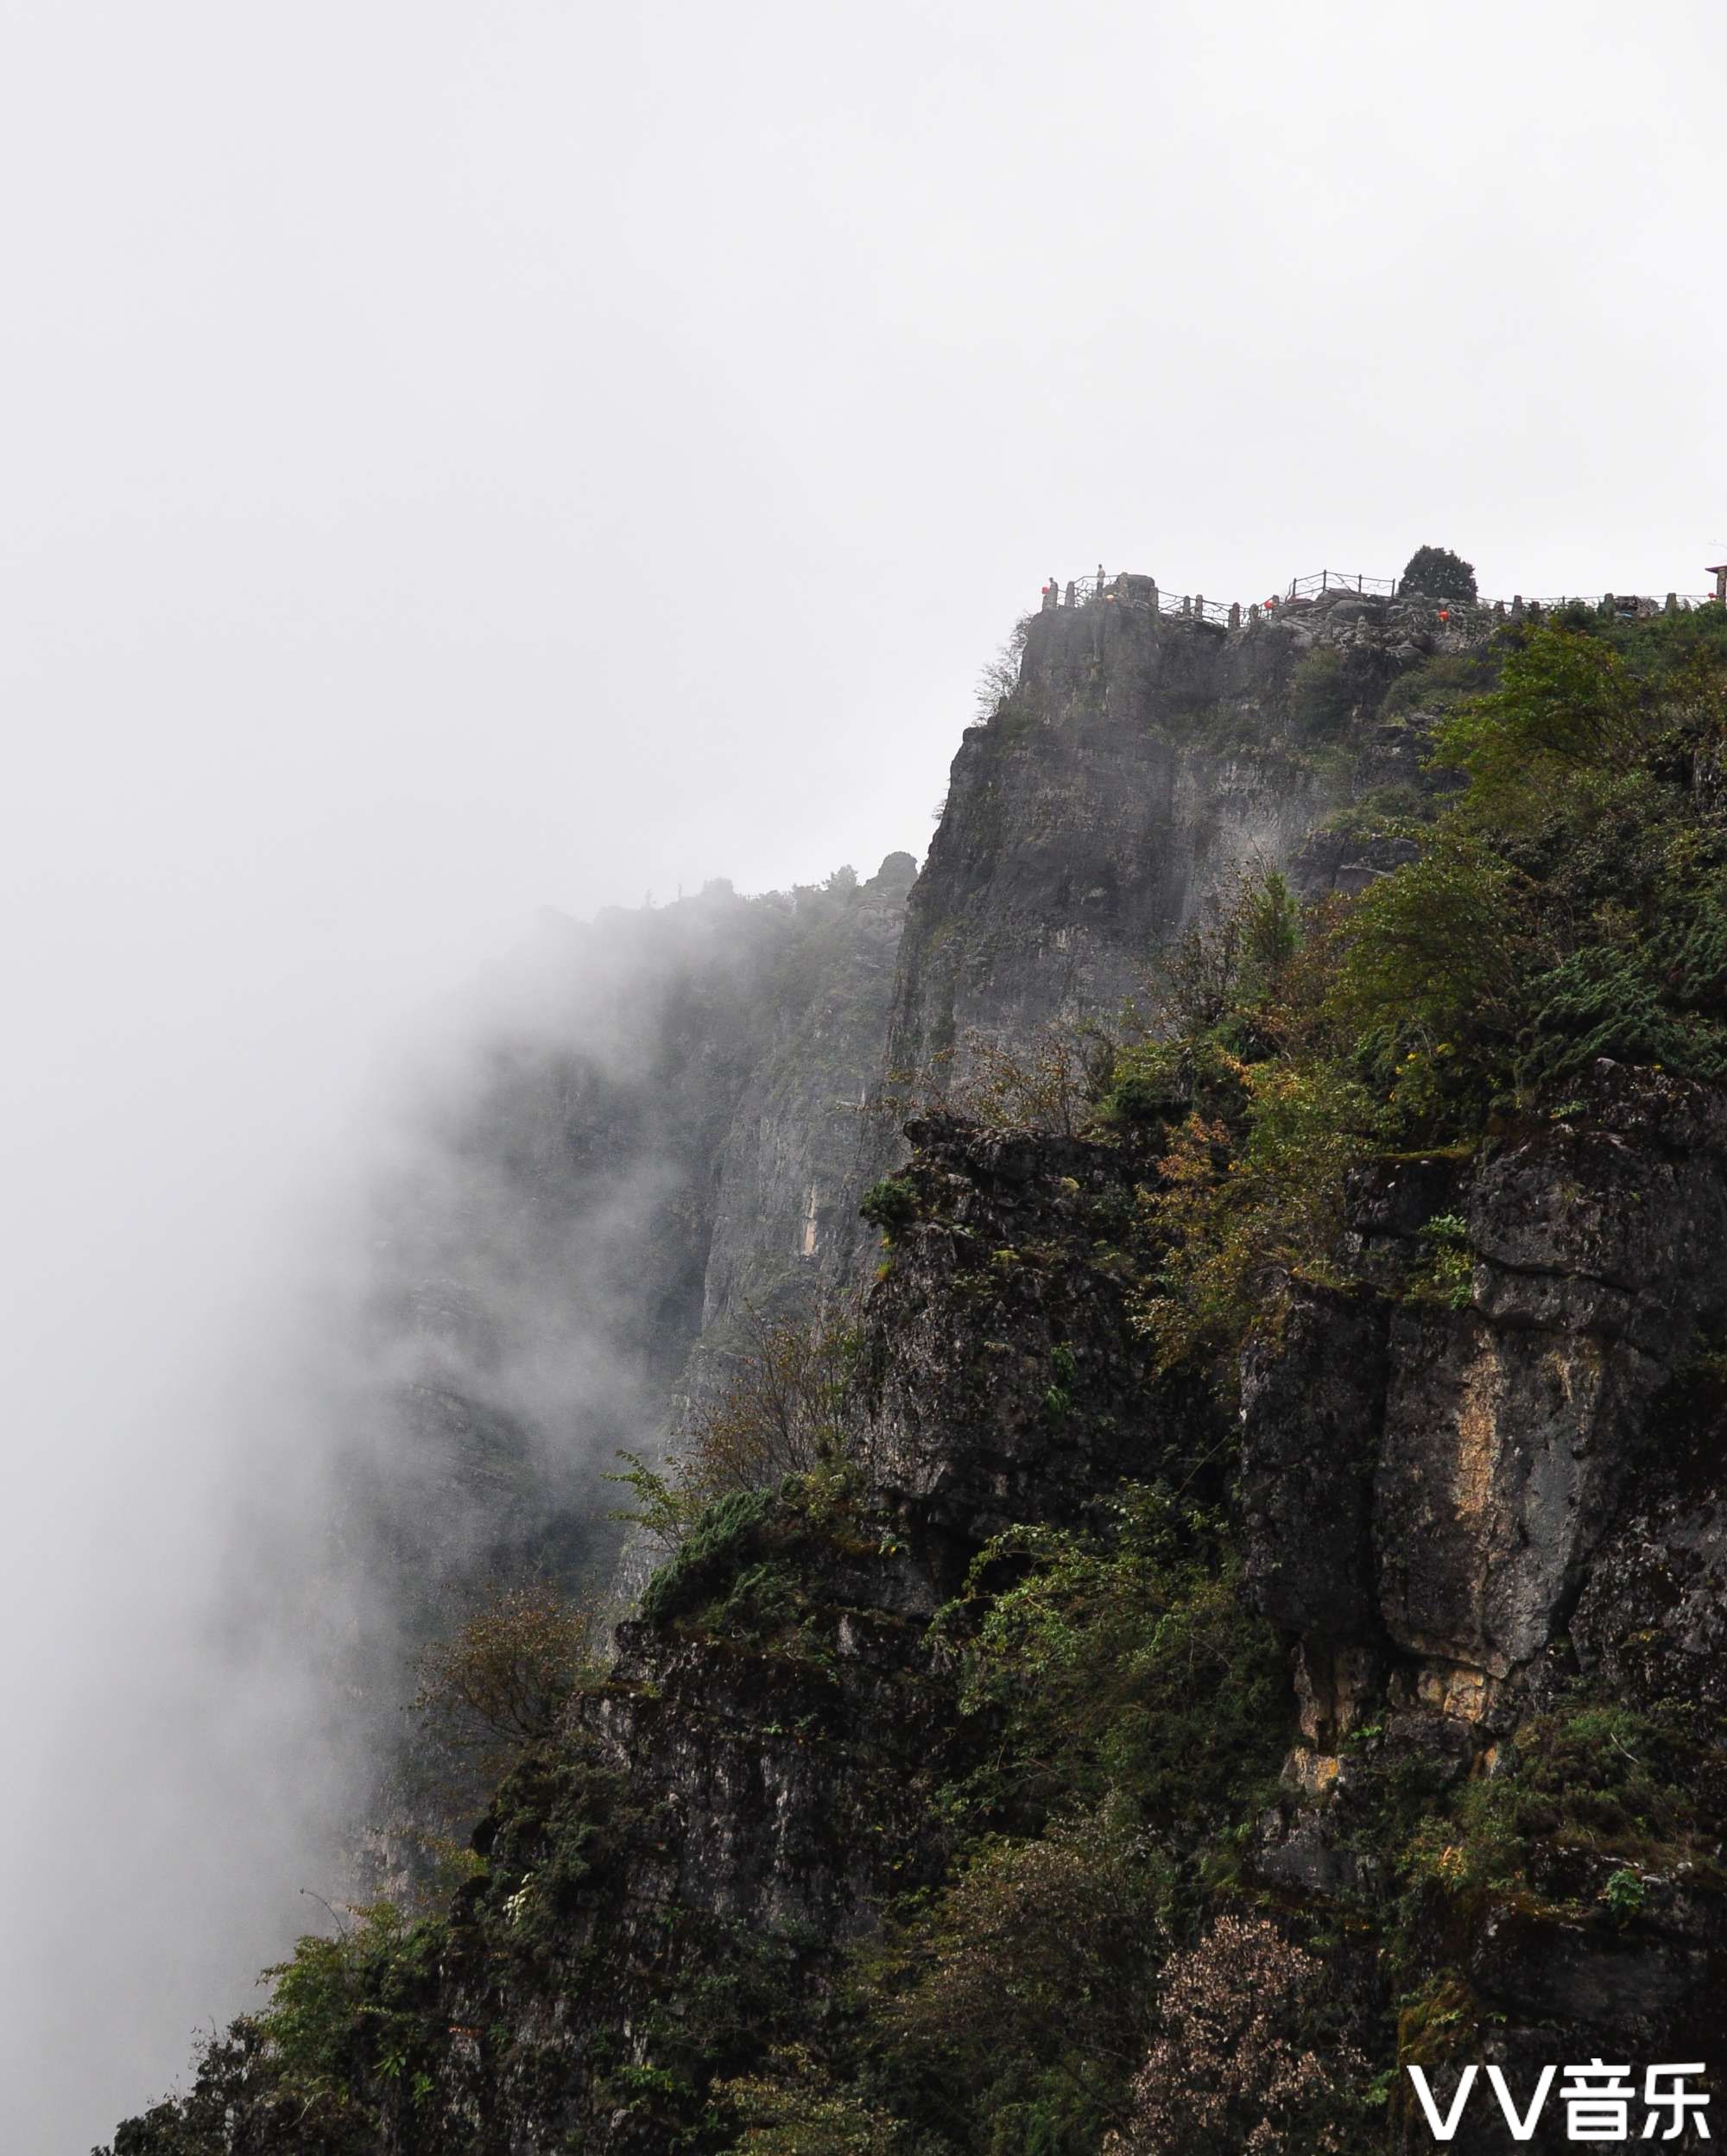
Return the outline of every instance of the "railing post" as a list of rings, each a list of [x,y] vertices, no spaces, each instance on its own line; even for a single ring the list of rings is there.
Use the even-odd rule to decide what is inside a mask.
[[[1069,579],[1066,587],[1066,604],[1068,608],[1074,608],[1076,602],[1075,582]]]
[[[1160,594],[1158,586],[1154,579],[1150,579],[1149,583],[1149,610],[1154,618],[1160,614]]]
[[[1241,607],[1239,602],[1232,602],[1230,606],[1228,626],[1232,630],[1238,629],[1241,625]]]
[[[1203,620],[1205,616],[1205,602],[1202,595],[1195,595],[1194,611],[1197,618]]]

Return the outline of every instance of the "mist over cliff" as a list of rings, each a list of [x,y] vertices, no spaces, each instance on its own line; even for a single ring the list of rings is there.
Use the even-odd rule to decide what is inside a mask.
[[[910,860],[881,876],[750,901],[718,884],[700,898],[578,922],[555,915],[377,1030],[354,1028],[364,1053],[295,1096],[302,1066],[258,1055],[242,1099],[137,1072],[127,1122],[62,1133],[41,1101],[18,1113],[35,1154],[18,1164],[9,1378],[31,1496],[11,1508],[5,1595],[16,1634],[41,1644],[8,1666],[9,1715],[35,1733],[15,1788],[21,1844],[65,1854],[21,1877],[6,1941],[9,2114],[25,2146],[97,2134],[128,2086],[170,2079],[199,2020],[249,2001],[257,1968],[288,1946],[324,1902],[370,1891],[401,1862],[399,1758],[411,1655],[491,1578],[607,1579],[617,1546],[604,1481],[620,1448],[657,1449],[691,1343],[746,1297],[798,1292],[797,1272],[855,1152],[857,1106],[879,1036]],[[793,1177],[778,1217],[758,1170],[765,1144]],[[115,2038],[92,2066],[86,2034],[96,2020]]]

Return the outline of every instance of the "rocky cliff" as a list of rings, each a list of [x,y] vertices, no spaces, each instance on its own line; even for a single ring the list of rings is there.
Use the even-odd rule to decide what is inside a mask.
[[[1522,2104],[1550,2063],[1708,2061],[1727,2005],[1727,843],[1713,781],[1727,724],[1727,624],[1521,623],[1351,594],[1236,629],[1161,614],[1130,581],[1030,621],[1017,685],[967,741],[889,975],[903,877],[894,863],[769,983],[693,1140],[678,1264],[684,1332],[716,1367],[743,1352],[724,1328],[747,1299],[800,1315],[849,1274],[870,1281],[843,1396],[794,1468],[665,1499],[671,1545],[604,1668],[587,1672],[490,1799],[456,1892],[429,1914],[376,1908],[281,1971],[271,2006],[210,2046],[191,2092],[120,2129],[115,2156],[751,2151],[753,2156],[1217,2156],[1244,2147],[1340,2155],[1431,2146],[1408,2069],[1448,2103],[1469,2067],[1497,2066]],[[854,1101],[946,1087],[977,1042],[1023,1056],[1052,1025],[1108,1017],[1161,949],[1204,981],[1031,1124],[925,1109],[889,1147]],[[1452,2145],[1477,2152],[1568,2145],[1558,2098],[1519,2140],[1482,2087]]]

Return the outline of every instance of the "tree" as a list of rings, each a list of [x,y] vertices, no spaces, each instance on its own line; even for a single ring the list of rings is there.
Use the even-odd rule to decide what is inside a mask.
[[[452,1750],[481,1752],[493,1765],[506,1764],[510,1755],[554,1733],[567,1702],[598,1664],[600,1645],[593,1612],[542,1584],[496,1587],[450,1638],[423,1651],[415,1665],[420,1684],[411,1706],[431,1719]]]
[[[1423,545],[1413,553],[1399,582],[1401,594],[1418,594],[1439,600],[1472,602],[1478,597],[1474,567],[1450,549]]]
[[[781,1319],[746,1310],[742,1349],[732,1357],[724,1387],[699,1401],[691,1417],[684,1478],[703,1499],[771,1486],[786,1476],[837,1463],[853,1451],[857,1430],[853,1381],[859,1342],[857,1311],[848,1306],[824,1310],[811,1319]]]
[[[1156,2036],[1134,2085],[1132,2111],[1123,2132],[1109,2135],[1104,2156],[1275,2156],[1285,2151],[1332,2156],[1360,2145],[1357,2109],[1368,2066],[1361,2053],[1325,2025],[1324,1963],[1285,1939],[1268,1919],[1224,1915],[1193,1949],[1173,1955],[1162,1975]]]

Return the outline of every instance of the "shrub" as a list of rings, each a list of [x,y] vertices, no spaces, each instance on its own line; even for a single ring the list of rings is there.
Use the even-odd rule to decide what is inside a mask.
[[[591,1606],[570,1601],[545,1584],[492,1587],[478,1608],[449,1640],[426,1648],[418,1659],[419,1685],[411,1709],[429,1719],[442,1741],[459,1750],[483,1752],[496,1772],[503,1773],[511,1753],[553,1734],[573,1693],[601,1672],[601,1635]]]
[[[941,1103],[947,1110],[988,1127],[1026,1129],[1066,1136],[1076,1135],[1106,1092],[1114,1072],[1118,1044],[1104,1028],[1096,1024],[1070,1025],[1056,1022],[1042,1026],[1025,1045],[1010,1047],[972,1033],[958,1059],[964,1075],[948,1084]]]
[[[797,2045],[775,2059],[768,2071],[718,2084],[713,2093],[742,2131],[731,2147],[738,2156],[900,2156],[910,2147],[902,2124],[836,2084],[830,2072],[807,2048]]]
[[[1247,1105],[1240,1130],[1194,1113],[1173,1135],[1169,1151],[1159,1164],[1160,1185],[1145,1199],[1152,1229],[1167,1242],[1167,1256],[1139,1305],[1138,1320],[1155,1341],[1163,1367],[1211,1362],[1226,1384],[1233,1381],[1235,1352],[1282,1274],[1294,1271],[1320,1280],[1335,1278],[1331,1252],[1343,1225],[1344,1181],[1347,1167],[1370,1150],[1387,1120],[1370,1088],[1330,1062],[1278,1059],[1240,1067]]]
[[[1693,1728],[1678,1713],[1664,1710],[1646,1715],[1586,1698],[1524,1721],[1511,1738],[1507,1771],[1465,1783],[1445,1808],[1425,1820],[1410,1838],[1404,1859],[1411,1876],[1458,1896],[1489,1887],[1538,1894],[1555,1852],[1570,1849],[1622,1859],[1621,1869],[1689,1862],[1706,1878],[1721,1879],[1716,1849],[1727,1817],[1720,1795],[1723,1753],[1718,1733]]]
[[[975,690],[976,717],[979,721],[987,721],[1013,697],[1019,686],[1026,643],[1034,615],[1028,613],[1019,617],[994,658],[981,669]]]
[[[1519,1021],[1530,959],[1530,920],[1524,880],[1484,842],[1445,825],[1430,837],[1420,857],[1373,883],[1351,908],[1336,932],[1336,974],[1326,992],[1327,1014],[1340,1029],[1354,1035],[1358,1056],[1388,1087],[1390,1104],[1415,1122],[1433,1122],[1461,1081],[1474,1091],[1502,1082]]]
[[[1241,1019],[1270,997],[1300,941],[1300,909],[1282,873],[1248,863],[1228,874],[1205,901],[1196,920],[1153,962],[1150,990],[1154,1032],[1163,1040],[1192,1040],[1233,1019]]]
[[[1306,653],[1294,672],[1290,683],[1290,715],[1296,739],[1309,744],[1338,739],[1346,730],[1354,710],[1354,698],[1346,681],[1343,661],[1336,649],[1320,645]]]
[[[737,1491],[712,1502],[694,1514],[668,1562],[654,1574],[642,1595],[640,1608],[643,1618],[662,1624],[707,1601],[741,1571],[759,1550],[759,1532],[774,1510],[775,1493],[760,1490]]]
[[[1595,635],[1569,629],[1545,627],[1534,629],[1505,657],[1501,687],[1453,712],[1437,732],[1435,761],[1464,769],[1471,780],[1471,806],[1502,824],[1516,824],[1550,809],[1552,788],[1588,772],[1625,772],[1637,762],[1650,729],[1639,684],[1612,646]]]
[[[355,1921],[333,1938],[311,1934],[300,1939],[291,1959],[265,1972],[275,1984],[269,2005],[256,2020],[282,2091],[297,2100],[305,2116],[332,2125],[359,2124],[376,2115],[366,2097],[381,2080],[412,2105],[431,2095],[441,2030],[431,2011],[437,1968],[447,1938],[442,1924],[410,1922],[390,1903],[380,1903],[352,1913]]]
[[[1031,1820],[1066,1802],[1117,1802],[1137,1818],[1192,1827],[1224,1816],[1278,1767],[1287,1722],[1287,1682],[1273,1630],[1247,1607],[1220,1518],[1151,1488],[1126,1487],[1111,1508],[1110,1531],[1098,1537],[1031,1526],[1008,1532],[988,1544],[971,1570],[974,1596],[1008,1565],[1022,1575],[988,1600],[965,1662],[964,1708],[997,1718],[1006,1739],[996,1767],[986,1770],[975,1794],[994,1809],[1018,1807]]]
[[[950,1885],[920,1908],[889,1943],[871,1976],[880,2045],[879,2080],[899,2091],[901,2105],[943,2128],[946,2146],[984,2152],[1041,2151],[1047,2156],[1092,2156],[1108,2118],[1119,2109],[1143,2026],[1141,2003],[1155,1955],[1154,1875],[1136,1858],[1130,1838],[1105,1817],[1091,1816],[1060,1824],[1041,1839],[990,1838],[973,1853]]]
[[[918,1217],[920,1201],[916,1185],[907,1176],[889,1176],[878,1180],[865,1192],[859,1205],[859,1214],[865,1221],[877,1228],[889,1241]]]
[[[1445,714],[1497,685],[1502,664],[1496,651],[1484,648],[1460,653],[1439,653],[1411,667],[1394,680],[1381,705],[1381,716],[1389,719],[1413,712]]]
[[[689,1417],[687,1438],[680,1457],[687,1483],[705,1497],[770,1487],[787,1476],[838,1464],[851,1455],[859,1427],[854,1384],[861,1339],[857,1312],[850,1304],[825,1309],[812,1318],[772,1319],[752,1309],[743,1316],[742,1344],[730,1355],[724,1383],[699,1399]]]
[[[1417,1299],[1433,1300],[1455,1311],[1467,1307],[1472,1299],[1473,1254],[1468,1241],[1468,1221],[1458,1214],[1445,1214],[1429,1220],[1420,1231],[1432,1253],[1426,1270],[1412,1285],[1411,1291]]]

